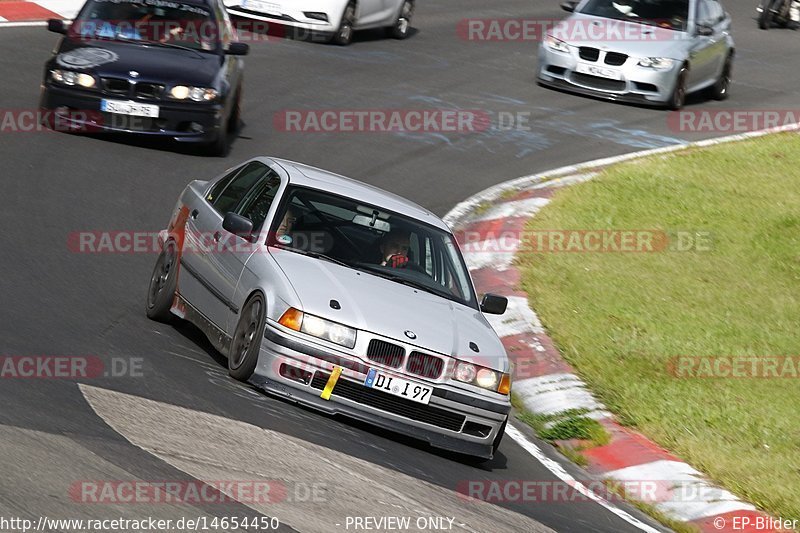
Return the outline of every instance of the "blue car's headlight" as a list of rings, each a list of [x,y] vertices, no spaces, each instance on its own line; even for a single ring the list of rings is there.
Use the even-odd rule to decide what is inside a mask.
[[[78,86],[86,88],[91,88],[95,87],[96,83],[95,77],[89,74],[81,73],[67,70],[55,69],[50,71],[51,79],[57,83],[68,86]]]

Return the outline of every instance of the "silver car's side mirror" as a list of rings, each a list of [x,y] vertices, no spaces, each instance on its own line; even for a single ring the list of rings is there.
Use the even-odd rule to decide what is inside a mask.
[[[228,212],[225,216],[222,223],[223,229],[246,240],[252,240],[253,222],[242,216],[232,212]]]
[[[696,30],[696,34],[699,36],[709,36],[713,35],[714,31],[712,27],[707,25],[697,25]]]
[[[483,313],[501,315],[505,313],[507,307],[508,301],[506,297],[489,293],[486,293],[481,300],[480,309]]]

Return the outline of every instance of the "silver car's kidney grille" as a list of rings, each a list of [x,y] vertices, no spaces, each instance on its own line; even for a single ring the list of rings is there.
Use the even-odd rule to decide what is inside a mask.
[[[616,66],[620,66],[624,64],[628,57],[628,55],[620,53],[614,52],[607,52],[605,56],[604,62],[609,65]]]
[[[405,349],[401,346],[390,343],[377,339],[371,339],[367,349],[367,358],[378,363],[395,368],[399,368],[402,364],[405,353]]]
[[[598,60],[599,56],[599,49],[591,47],[579,47],[579,55],[581,59],[594,62]]]
[[[428,378],[435,379],[441,376],[444,366],[444,361],[440,358],[421,352],[413,351],[408,358],[406,369],[409,373]]]

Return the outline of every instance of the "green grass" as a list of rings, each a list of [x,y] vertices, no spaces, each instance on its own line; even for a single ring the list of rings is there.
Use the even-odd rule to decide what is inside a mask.
[[[586,410],[573,409],[554,415],[535,414],[527,411],[520,412],[517,416],[520,420],[532,427],[539,438],[550,441],[578,439],[588,441],[594,446],[606,445],[610,439],[610,435],[600,423],[593,419],[585,417]]]
[[[523,287],[562,353],[622,422],[640,430],[740,496],[782,518],[800,518],[800,381],[796,379],[678,379],[669,373],[669,360],[677,356],[747,356],[800,355],[800,135],[786,134],[650,158],[609,168],[594,180],[559,191],[551,203],[529,223],[527,230],[578,229],[661,229],[670,234],[683,230],[711,233],[713,246],[707,251],[636,253],[523,253],[517,259],[523,271]]]

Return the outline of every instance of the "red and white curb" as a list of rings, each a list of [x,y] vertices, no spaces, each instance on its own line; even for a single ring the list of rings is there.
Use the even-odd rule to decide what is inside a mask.
[[[16,1],[6,2],[0,0],[0,27],[43,25],[44,21],[51,18],[66,19],[73,19],[84,4],[84,0],[39,0],[38,2]]]
[[[771,532],[780,530],[770,526],[769,516],[722,488],[715,486],[700,472],[637,432],[621,426],[612,415],[591,393],[569,364],[562,358],[520,289],[520,273],[513,263],[520,244],[519,239],[528,220],[547,204],[555,189],[592,179],[600,168],[628,160],[755,137],[779,132],[800,130],[800,124],[645,151],[588,162],[505,182],[477,194],[458,205],[445,216],[445,222],[461,237],[464,256],[479,291],[508,295],[510,308],[503,316],[486,316],[502,340],[514,368],[514,392],[531,413],[554,415],[576,409],[586,410],[586,416],[599,420],[612,436],[609,444],[582,451],[589,461],[588,470],[594,475],[621,482],[650,483],[657,488],[650,492],[651,499],[638,497],[673,519],[693,524],[702,532]],[[513,426],[509,426],[508,434],[561,479],[573,485],[581,485]],[[599,497],[592,499],[646,532],[655,530]]]

